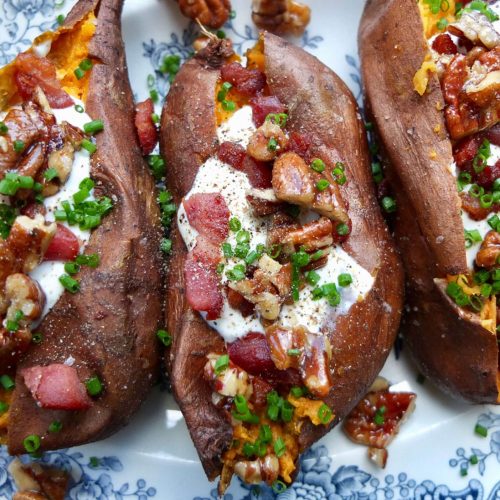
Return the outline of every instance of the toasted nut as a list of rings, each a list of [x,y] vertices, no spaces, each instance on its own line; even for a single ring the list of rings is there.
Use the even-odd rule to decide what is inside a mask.
[[[247,153],[254,158],[260,161],[271,161],[286,147],[287,139],[283,131],[280,126],[270,121],[265,121],[263,125],[258,128],[253,134],[247,147]]]
[[[311,11],[309,7],[293,0],[253,0],[252,9],[252,18],[254,22],[259,28],[268,30],[281,35],[288,34],[299,36],[303,33],[310,20]]]
[[[45,296],[38,284],[28,276],[20,273],[16,273],[7,278],[5,286],[5,299],[10,303],[7,313],[7,319],[14,320],[15,316],[18,311],[22,312],[25,317],[21,320],[21,324],[26,324],[26,320],[36,320],[41,316],[45,302]]]
[[[50,242],[54,236],[57,228],[55,223],[46,225],[43,215],[38,214],[33,219],[26,216],[18,216],[14,222],[8,238],[4,240],[0,239],[0,308],[2,300],[1,294],[7,277],[13,274],[21,272],[27,274],[33,270],[39,263],[42,259]]]
[[[247,372],[234,365],[228,367],[219,374],[215,374],[215,369],[216,363],[220,356],[219,354],[209,353],[208,360],[204,368],[204,378],[211,383],[216,393],[223,396],[230,397],[234,397],[237,395],[244,395],[247,400],[252,396],[252,384]]]
[[[198,20],[203,25],[212,28],[219,28],[228,20],[231,8],[230,0],[179,0],[179,6],[183,15],[193,20]]]
[[[261,470],[260,459],[253,461],[240,461],[235,464],[234,469],[235,474],[239,476],[246,484],[259,484],[262,480],[262,474]]]
[[[303,206],[310,207],[315,197],[315,189],[311,170],[302,158],[294,152],[287,152],[282,155],[275,161],[272,176],[272,185],[277,198],[283,201]]]
[[[500,233],[492,230],[488,232],[484,239],[478,252],[475,259],[477,266],[487,268],[492,268],[499,265],[498,260],[500,253]]]
[[[383,448],[379,448],[369,447],[368,450],[368,458],[373,462],[379,467],[383,469],[386,466],[388,458],[388,453],[387,449]]]
[[[54,151],[48,156],[48,167],[53,169],[57,172],[57,176],[54,180],[49,182],[45,181],[42,193],[45,196],[51,196],[58,192],[60,185],[66,182],[71,172],[74,160],[75,147],[69,142],[65,142],[62,148]]]
[[[297,229],[292,230],[283,238],[284,251],[287,253],[292,253],[298,248],[303,246],[305,251],[308,252],[331,246],[333,243],[333,238],[332,234],[333,230],[333,226],[329,218],[323,217],[322,216],[321,218],[310,223],[304,225]]]
[[[335,183],[331,183],[325,190],[316,192],[315,198],[311,206],[313,210],[324,216],[325,216],[335,221],[347,224],[349,221],[349,217],[340,193],[339,185]]]

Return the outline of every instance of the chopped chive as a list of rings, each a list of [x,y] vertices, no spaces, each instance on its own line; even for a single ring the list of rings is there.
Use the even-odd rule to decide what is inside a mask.
[[[104,124],[102,120],[98,119],[87,123],[83,126],[85,134],[86,133],[92,135],[104,130]]]
[[[0,376],[0,384],[6,391],[10,391],[14,389],[15,387],[15,383],[11,376],[10,376],[6,374]]]
[[[317,158],[311,162],[311,165],[310,165],[312,169],[319,173],[322,173],[325,169],[325,164],[321,159]]]
[[[37,435],[33,434],[28,436],[23,440],[23,444],[25,449],[28,453],[34,453],[40,449],[41,443],[40,437]]]
[[[279,458],[284,455],[284,454],[286,450],[286,446],[284,440],[280,437],[274,441],[274,450],[277,457]]]
[[[214,368],[216,375],[218,375],[225,371],[229,366],[229,356],[230,355],[226,354],[225,355],[221,355],[217,360]]]
[[[16,153],[21,153],[25,148],[25,143],[21,140],[15,140],[13,143],[13,148]]]
[[[78,273],[80,270],[80,266],[74,262],[66,262],[64,265],[64,269],[66,273],[70,275],[74,275]]]
[[[46,180],[50,182],[51,181],[59,176],[58,171],[54,168],[48,168],[44,173],[43,175]]]
[[[67,274],[62,275],[58,278],[60,282],[66,290],[73,294],[77,293],[80,289],[80,285],[78,281],[72,278]]]
[[[329,187],[330,183],[327,179],[320,179],[316,184],[316,186],[319,191],[323,191]]]
[[[48,428],[48,432],[51,433],[56,433],[60,432],[63,426],[61,422],[59,421],[52,421]]]
[[[164,346],[169,347],[172,343],[172,337],[170,333],[163,329],[159,329],[156,334],[157,338],[161,341]]]
[[[338,277],[338,282],[339,286],[343,287],[347,287],[348,286],[352,283],[353,280],[351,274],[347,273],[341,273]]]
[[[485,438],[488,434],[488,429],[485,427],[477,423],[474,429],[475,434]]]
[[[100,394],[103,390],[103,386],[101,381],[97,375],[95,375],[86,380],[85,385],[88,393],[92,396],[96,396]]]
[[[91,141],[87,139],[83,139],[81,142],[81,147],[83,148],[91,154],[95,153],[97,149],[97,146]]]

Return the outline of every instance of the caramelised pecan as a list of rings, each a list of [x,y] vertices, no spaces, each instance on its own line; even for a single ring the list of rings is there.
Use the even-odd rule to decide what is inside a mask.
[[[289,203],[296,204],[301,206],[310,207],[315,197],[315,188],[313,178],[310,167],[306,163],[298,154],[291,152],[287,152],[279,157],[274,163],[272,179],[273,188],[278,199]]]
[[[42,313],[45,302],[45,296],[38,283],[25,274],[20,273],[16,273],[9,276],[6,281],[4,296],[6,301],[9,305],[7,310],[6,317],[9,320],[14,320],[19,310],[24,315],[19,323],[24,325],[27,321],[32,321],[38,319]]]
[[[19,459],[15,459],[9,467],[9,471],[14,479],[19,491],[13,498],[17,500],[36,500],[40,499],[57,500],[63,500],[66,495],[69,483],[70,476],[66,471],[53,467],[46,466],[39,463],[22,464]]]
[[[258,484],[263,481],[270,484],[277,480],[279,472],[279,463],[278,458],[273,453],[262,458],[259,458],[253,461],[247,460],[243,461],[239,461],[235,464],[234,469],[235,474],[239,476],[246,484]]]
[[[253,134],[250,139],[247,149],[247,153],[252,157],[259,161],[271,161],[275,159],[279,153],[285,149],[287,144],[287,139],[281,127],[269,120],[266,120]]]
[[[187,17],[193,20],[198,20],[203,25],[214,29],[219,28],[228,20],[231,9],[231,5],[229,0],[178,0],[179,6],[182,13]]]
[[[280,200],[314,210],[320,214],[338,222],[347,223],[349,218],[337,183],[328,181],[309,167],[299,155],[293,152],[287,152],[276,159],[273,167],[272,184],[276,197]],[[318,182],[326,182],[326,186],[320,188]]]
[[[16,273],[22,273],[26,274],[32,271],[41,261],[51,240],[54,236],[56,231],[56,223],[46,225],[43,215],[36,215],[34,219],[24,216],[18,216],[14,222],[9,235],[5,240],[0,239],[0,313],[5,311],[6,304],[3,294],[4,285],[9,276]]]
[[[492,268],[499,265],[498,259],[500,255],[500,233],[495,231],[491,230],[486,235],[476,256],[475,262],[478,267],[488,268]]]
[[[331,379],[329,366],[331,357],[331,349],[328,337],[309,333],[305,327],[299,326],[290,329],[274,324],[266,329],[266,336],[270,349],[272,359],[278,369],[283,370],[290,368],[298,369],[304,384],[312,394],[318,397],[325,397],[331,389]]]
[[[252,7],[252,18],[254,22],[259,28],[267,30],[277,34],[284,35],[289,34],[299,36],[303,33],[310,20],[311,12],[308,6],[293,0],[253,0]]]
[[[310,252],[333,245],[333,236],[332,238],[333,227],[332,222],[326,216],[306,224],[297,229],[293,229],[286,234],[283,239],[283,250],[289,254],[293,253],[302,246],[306,252]]]

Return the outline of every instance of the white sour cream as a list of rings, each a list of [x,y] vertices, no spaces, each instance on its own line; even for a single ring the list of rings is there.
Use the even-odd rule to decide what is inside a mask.
[[[318,285],[330,283],[338,284],[338,276],[342,273],[350,273],[354,281],[346,288],[338,287],[341,298],[341,304],[333,309],[324,298],[314,302],[311,295],[312,287],[307,285],[300,293],[300,299],[292,305],[284,305],[277,321],[287,327],[302,325],[314,333],[320,333],[327,312],[331,320],[349,311],[353,304],[363,299],[373,286],[374,278],[340,247],[331,248],[327,264],[316,272],[321,276]],[[199,169],[191,190],[185,197],[187,199],[195,193],[219,193],[223,196],[230,212],[230,217],[237,217],[241,223],[242,228],[251,234],[250,248],[255,249],[258,244],[266,244],[269,221],[267,217],[254,217],[252,208],[245,197],[250,193],[255,193],[246,174],[236,170],[216,157],[211,157]],[[257,314],[244,318],[240,311],[231,308],[226,298],[220,318],[206,322],[213,328],[229,343],[241,338],[250,332],[264,333],[264,328]],[[218,128],[217,133],[220,142],[228,141],[237,143],[246,147],[252,134],[255,130],[250,106],[244,106]],[[180,206],[177,216],[178,226],[187,248],[192,249],[195,245],[198,232],[190,226],[184,207]],[[235,258],[224,258],[221,250],[221,255],[226,271],[242,261]],[[274,199],[274,192],[270,190],[258,190],[265,198]],[[234,248],[236,241],[236,233],[230,232],[227,242]],[[224,272],[221,278],[222,283],[228,283]]]
[[[57,194],[44,200],[44,205],[47,211],[46,221],[54,221],[54,211],[61,207],[61,202],[66,200],[73,201],[72,196],[79,191],[79,183],[90,176],[90,155],[84,148],[75,152],[74,161],[70,176]],[[43,262],[30,273],[30,277],[38,282],[46,297],[46,302],[40,321],[46,315],[55,304],[63,293],[64,289],[59,280],[60,276],[64,274],[64,262],[56,261],[52,262]],[[83,125],[92,120],[88,114],[77,112],[74,106],[62,109],[53,109],[58,124],[65,121],[76,127],[83,129]],[[77,225],[73,226],[62,223],[67,227],[79,238],[81,244],[80,251],[84,249],[90,238],[91,230],[81,230]],[[76,105],[84,106],[81,101],[74,99]]]

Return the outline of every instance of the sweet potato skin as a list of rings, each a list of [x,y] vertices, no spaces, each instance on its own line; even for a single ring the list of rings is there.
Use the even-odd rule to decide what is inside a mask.
[[[23,440],[27,435],[36,434],[40,436],[43,450],[67,447],[104,438],[125,425],[144,399],[157,377],[159,366],[159,348],[155,334],[162,321],[162,260],[159,248],[161,227],[153,180],[140,152],[134,126],[134,104],[127,74],[120,24],[123,0],[84,1],[80,0],[65,21],[70,26],[88,12],[96,8],[97,28],[89,48],[91,56],[100,61],[92,70],[85,110],[94,119],[103,119],[105,130],[96,136],[98,151],[91,157],[91,174],[96,183],[96,196],[106,195],[114,200],[114,209],[93,232],[86,253],[99,253],[102,261],[97,269],[84,268],[79,275],[82,290],[74,295],[65,292],[37,330],[43,335],[43,342],[31,349],[19,368],[65,362],[71,357],[82,381],[96,373],[104,383],[104,392],[96,399],[91,409],[83,412],[48,411],[39,408],[24,384],[22,377],[18,374],[12,403],[8,439],[9,451],[14,454],[24,453]],[[47,428],[56,419],[64,425],[59,433],[48,433]]]
[[[332,426],[350,411],[372,382],[386,358],[396,335],[402,306],[402,268],[389,234],[379,212],[369,172],[369,162],[363,126],[353,97],[342,81],[315,58],[278,37],[264,33],[264,45],[268,83],[272,94],[277,96],[289,109],[289,126],[291,130],[306,132],[316,139],[313,150],[333,161],[345,161],[348,184],[341,186],[344,199],[350,200],[349,214],[354,227],[344,249],[369,271],[376,274],[375,285],[363,302],[353,306],[347,315],[337,319],[336,327],[328,333],[333,350],[332,375],[334,388],[326,401],[334,410],[336,418]],[[184,414],[193,439],[208,477],[214,479],[221,471],[220,455],[230,443],[232,431],[225,420],[212,406],[208,386],[201,376],[205,355],[211,351],[223,351],[222,339],[191,311],[183,296],[184,279],[182,271],[186,250],[178,231],[174,230],[174,250],[167,277],[167,322],[174,339],[168,366],[175,395]],[[167,99],[162,118],[162,136],[160,143],[169,167],[168,181],[177,204],[190,189],[198,168],[217,148],[215,115],[215,85],[219,76],[219,70],[206,66],[201,60],[193,59],[181,68]],[[299,440],[302,451],[327,432],[328,428],[304,424]]]
[[[420,97],[413,87],[413,77],[423,61],[427,52],[418,5],[412,0],[368,0],[359,28],[359,45],[366,106],[369,117],[375,125],[385,163],[387,177],[396,194],[398,211],[395,222],[395,237],[402,256],[406,274],[406,305],[401,328],[407,344],[421,372],[432,380],[443,390],[456,398],[475,403],[499,403],[498,348],[496,336],[482,327],[476,315],[463,313],[446,295],[434,278],[444,278],[446,274],[457,274],[466,271],[463,225],[459,213],[460,202],[454,179],[447,167],[453,162],[451,143],[447,135],[443,112],[444,101],[437,76],[432,74],[427,93]],[[433,150],[438,154],[433,161],[428,156]],[[438,124],[439,134],[433,131]]]

